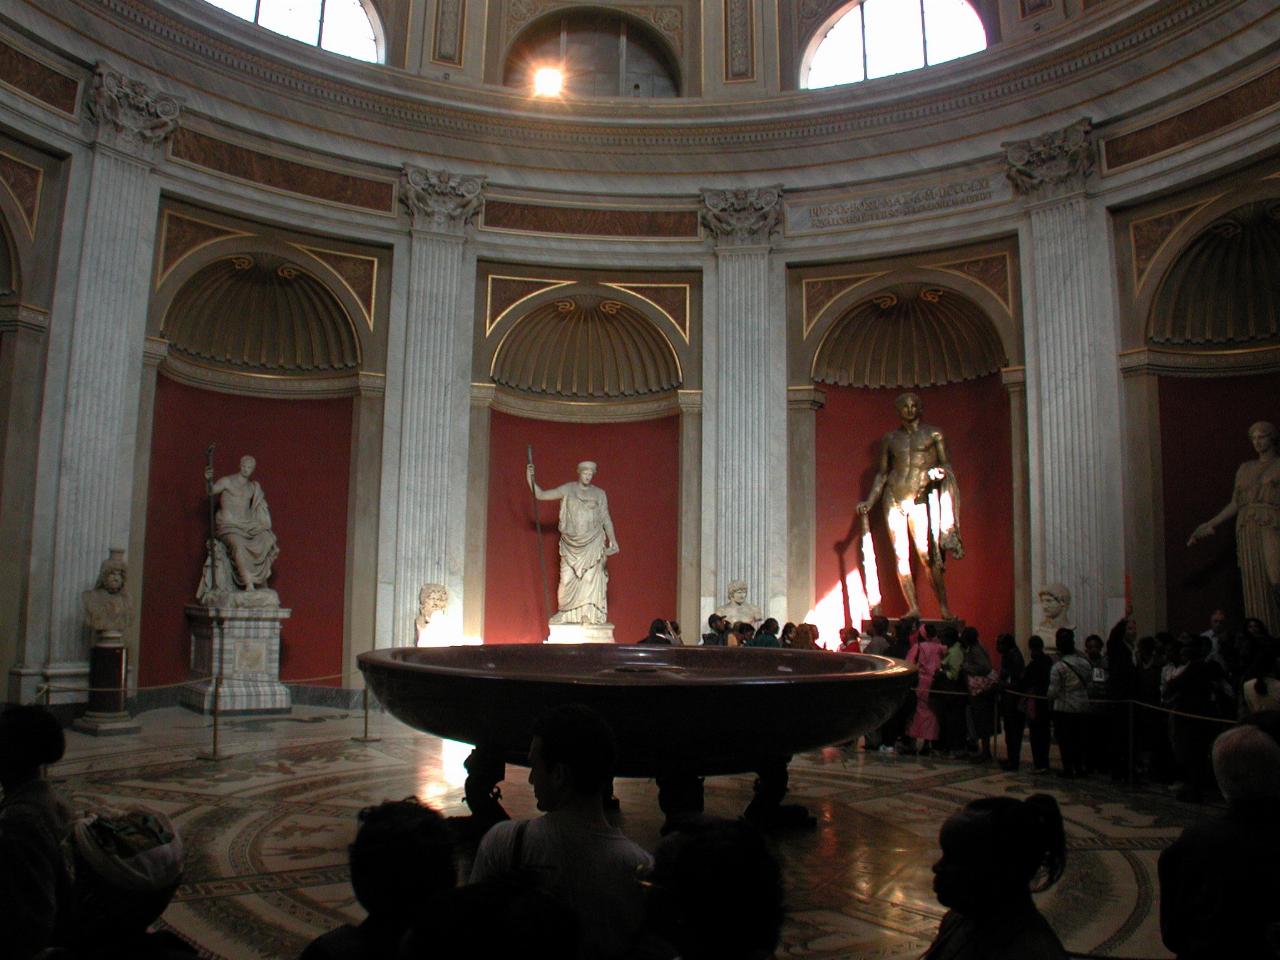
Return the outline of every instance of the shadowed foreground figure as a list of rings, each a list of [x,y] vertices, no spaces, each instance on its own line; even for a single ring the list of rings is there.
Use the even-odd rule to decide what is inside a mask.
[[[1276,869],[1280,858],[1280,744],[1261,728],[1246,724],[1221,733],[1212,746],[1213,770],[1228,805],[1226,813],[1191,825],[1159,856],[1160,924],[1163,943],[1181,960],[1260,960],[1277,957],[1280,944],[1280,902],[1277,893]]]
[[[1060,877],[1065,865],[1065,837],[1058,803],[1049,795],[1037,794],[1020,801],[1007,797],[989,797],[973,801],[946,821],[940,833],[942,856],[933,866],[935,892],[940,903],[950,909],[941,922],[938,935],[922,960],[1066,960],[1067,955],[1059,939],[1033,903],[1031,894],[1048,888]]]

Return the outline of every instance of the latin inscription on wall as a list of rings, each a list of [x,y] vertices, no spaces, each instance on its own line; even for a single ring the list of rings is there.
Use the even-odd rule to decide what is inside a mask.
[[[788,203],[786,207],[786,227],[788,235],[829,232],[868,224],[916,217],[950,209],[985,205],[1007,198],[1009,190],[1005,181],[986,176],[978,176],[899,192],[839,197],[816,203]]]

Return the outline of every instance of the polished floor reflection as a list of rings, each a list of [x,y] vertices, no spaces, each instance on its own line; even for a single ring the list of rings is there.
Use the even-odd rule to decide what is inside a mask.
[[[166,812],[179,827],[188,849],[185,881],[162,921],[209,956],[237,960],[296,957],[311,937],[362,914],[347,883],[345,856],[361,806],[414,794],[448,814],[463,814],[461,765],[468,748],[415,732],[387,716],[373,715],[370,732],[381,740],[360,742],[361,716],[333,709],[298,707],[290,716],[223,720],[221,746],[228,758],[215,762],[197,757],[210,746],[209,720],[175,707],[141,714],[141,735],[98,739],[70,732],[67,757],[49,773],[76,807],[141,805]],[[1002,773],[995,767],[830,749],[796,758],[791,767],[791,799],[807,804],[820,820],[816,830],[778,836],[775,847],[785,866],[789,916],[779,957],[823,960],[919,956],[931,938],[943,910],[932,899],[930,865],[937,856],[937,829],[950,812],[973,797],[995,794],[1021,796],[1043,789],[1057,796],[1067,821],[1070,855],[1063,879],[1038,902],[1071,951],[1132,959],[1168,957],[1159,941],[1155,882],[1157,853],[1199,812],[1159,795],[1092,783]],[[661,823],[654,783],[625,779],[617,783],[622,828],[651,850]],[[705,795],[709,813],[737,816],[751,797],[751,776],[709,779]],[[533,797],[522,769],[510,768],[503,803],[514,816],[534,815]]]

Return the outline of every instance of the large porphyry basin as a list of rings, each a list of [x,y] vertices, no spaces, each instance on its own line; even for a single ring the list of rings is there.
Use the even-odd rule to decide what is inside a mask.
[[[534,719],[551,705],[581,702],[599,711],[612,725],[618,742],[618,776],[654,776],[670,772],[711,775],[756,771],[761,758],[777,758],[852,738],[884,723],[901,704],[914,680],[915,668],[887,657],[794,650],[595,645],[522,645],[384,649],[361,654],[358,663],[373,694],[396,718],[417,729],[500,752],[508,762],[524,764]]]

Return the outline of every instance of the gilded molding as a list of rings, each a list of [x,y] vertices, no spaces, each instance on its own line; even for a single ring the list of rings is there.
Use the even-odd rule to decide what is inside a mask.
[[[1003,143],[1008,177],[1016,193],[1025,197],[1040,195],[1049,196],[1080,191],[1096,168],[1096,148],[1093,140],[1091,119],[1084,118],[1062,129],[1024,140]]]
[[[1143,347],[1122,352],[1119,356],[1119,367],[1123,376],[1148,375],[1219,377],[1272,373],[1280,366],[1280,345],[1265,345],[1239,349],[1211,350],[1163,349],[1156,347]]]
[[[47,311],[41,308],[21,303],[0,304],[0,333],[10,333],[20,331],[42,334],[47,332],[49,324],[49,316]]]
[[[677,390],[657,397],[637,399],[616,399],[605,401],[575,401],[556,398],[537,397],[516,393],[498,386],[494,392],[490,406],[492,410],[528,418],[575,423],[607,423],[628,422],[654,419],[683,412]],[[473,406],[481,405],[473,392]]]
[[[444,170],[435,171],[405,164],[401,175],[399,195],[402,204],[412,217],[413,229],[460,236],[469,222],[474,220],[483,206],[484,199],[483,192],[487,178],[483,176],[457,175]]]
[[[157,91],[140,81],[129,78],[105,63],[98,62],[85,104],[86,119],[95,130],[98,141],[147,162],[154,162],[159,159],[165,143],[178,128],[182,104],[177,98]]]
[[[701,191],[703,206],[701,213],[703,222],[714,237],[718,247],[729,247],[768,244],[781,225],[782,210],[782,185],[775,185],[771,187],[727,190],[705,189]]]

